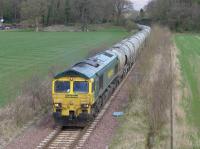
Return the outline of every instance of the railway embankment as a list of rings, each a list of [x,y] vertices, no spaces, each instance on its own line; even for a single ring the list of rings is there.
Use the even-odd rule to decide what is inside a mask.
[[[155,26],[152,29],[152,33],[148,43],[146,47],[142,51],[140,56],[136,63],[136,67],[128,84],[129,88],[128,97],[129,100],[124,108],[125,113],[124,117],[120,118],[118,121],[118,126],[114,134],[114,138],[111,143],[110,148],[135,148],[139,149],[146,148],[150,149],[153,148],[170,148],[171,142],[171,133],[173,129],[171,123],[173,113],[171,113],[172,99],[173,73],[172,68],[171,45],[172,47],[171,38],[171,34],[168,29]]]

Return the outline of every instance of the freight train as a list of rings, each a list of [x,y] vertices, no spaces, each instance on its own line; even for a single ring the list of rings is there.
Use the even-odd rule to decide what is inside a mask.
[[[138,25],[140,29],[139,32],[115,45],[111,48],[95,55],[95,56],[86,59],[77,63],[67,70],[56,75],[52,82],[53,113],[53,115],[55,122],[63,126],[85,125],[89,121],[96,116],[106,102],[112,94],[115,89],[120,83],[134,64],[138,55],[140,51],[143,47],[151,32],[151,28],[147,26],[142,25]]]

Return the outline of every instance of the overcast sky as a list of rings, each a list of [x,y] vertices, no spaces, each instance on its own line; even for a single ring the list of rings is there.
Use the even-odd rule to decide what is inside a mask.
[[[140,10],[142,8],[147,4],[149,4],[147,3],[151,0],[130,0],[133,1],[134,5],[134,9],[136,10]]]

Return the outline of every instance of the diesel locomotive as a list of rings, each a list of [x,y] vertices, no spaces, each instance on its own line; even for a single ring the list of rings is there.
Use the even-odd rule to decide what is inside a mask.
[[[122,80],[126,75],[135,62],[140,49],[144,46],[145,42],[150,34],[151,28],[143,25],[139,25],[140,31],[134,35],[126,39],[115,45],[111,48],[103,52],[99,53],[92,57],[86,59],[77,63],[67,70],[56,75],[52,82],[53,113],[54,118],[57,123],[63,126],[72,126],[77,124],[81,124],[85,125],[89,121],[100,111],[102,107],[106,102],[112,94],[115,89]]]

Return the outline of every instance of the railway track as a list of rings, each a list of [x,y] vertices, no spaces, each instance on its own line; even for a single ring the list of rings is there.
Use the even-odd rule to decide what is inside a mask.
[[[69,148],[73,146],[75,140],[77,140],[81,133],[82,129],[77,129],[73,128],[75,129],[70,129],[62,130],[55,138],[46,148],[51,149],[64,148],[62,149],[66,148]]]
[[[119,91],[123,86],[131,72],[132,72],[134,68],[134,64],[133,66],[117,88],[116,89],[104,106],[97,116],[87,127],[83,128],[78,127],[70,128],[66,128],[56,127],[35,149],[82,149],[84,145],[84,144],[87,140],[92,132],[94,130],[98,123],[101,119],[108,108],[110,104],[115,98],[117,95]]]

